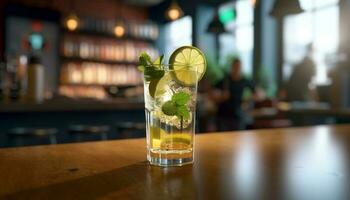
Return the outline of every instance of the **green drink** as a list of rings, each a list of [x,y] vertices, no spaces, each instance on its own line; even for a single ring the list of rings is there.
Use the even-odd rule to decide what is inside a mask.
[[[162,57],[153,62],[150,59],[146,54],[141,55],[140,60],[140,68],[144,73],[144,90],[145,104],[146,124],[147,146],[147,158],[150,163],[154,165],[165,166],[179,166],[193,162],[193,148],[195,129],[195,118],[198,81],[202,78],[206,68],[206,62],[203,53],[195,47],[186,46],[178,49],[171,55],[168,66],[162,63]]]

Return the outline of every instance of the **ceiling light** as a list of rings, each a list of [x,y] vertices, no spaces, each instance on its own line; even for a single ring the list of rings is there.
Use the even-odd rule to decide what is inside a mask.
[[[166,17],[169,19],[173,21],[178,19],[183,16],[183,12],[179,5],[178,4],[175,0],[173,0],[171,4],[167,10],[166,13]]]
[[[271,16],[276,17],[280,17],[278,18],[284,17],[288,15],[297,14],[302,13],[303,11],[300,6],[299,0],[275,0],[275,2],[272,9],[270,13]]]
[[[66,26],[68,30],[73,31],[77,29],[79,25],[79,19],[76,15],[72,13],[73,14],[71,14],[66,18],[65,23]]]
[[[216,11],[212,20],[209,24],[207,28],[207,32],[217,34],[225,33],[226,32],[224,24],[220,21],[218,14],[218,12]]]
[[[251,0],[251,4],[255,7],[257,2],[257,0]]]
[[[118,24],[114,27],[114,34],[118,37],[122,37],[125,33],[125,28],[123,24],[120,23]]]

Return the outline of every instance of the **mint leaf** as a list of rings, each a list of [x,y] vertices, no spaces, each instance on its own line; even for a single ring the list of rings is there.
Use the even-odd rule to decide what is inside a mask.
[[[144,72],[145,68],[143,65],[141,65],[137,67],[139,71]]]
[[[139,58],[139,64],[146,67],[150,65],[152,62],[151,63],[151,59],[150,57],[147,53],[143,52],[143,54],[142,52]]]
[[[155,65],[151,60],[150,56],[146,53],[142,53],[139,58],[139,64],[138,69],[143,72],[144,72],[144,77],[146,81],[148,81],[162,78],[163,77],[165,72],[164,70],[160,68],[160,65],[163,59],[163,56],[162,56],[156,60],[157,64],[159,62],[158,66]]]
[[[164,71],[164,70],[157,69],[152,67],[146,67],[144,70],[144,76],[147,81],[158,79],[162,78],[163,77],[165,72]]]
[[[167,115],[172,116],[176,115],[177,111],[177,107],[174,105],[172,101],[169,101],[165,102],[162,106],[162,112]]]
[[[187,103],[190,99],[190,95],[185,92],[180,92],[173,94],[173,95],[171,100],[166,102],[162,105],[162,109],[163,113],[167,115],[172,116],[176,115],[178,118],[189,119],[190,117],[190,112],[188,106],[186,105]]]
[[[172,101],[177,105],[182,106],[180,105],[185,105],[190,99],[190,95],[184,92],[179,92],[175,94],[172,97]]]
[[[153,64],[155,67],[160,68],[161,64],[162,65],[164,57],[164,55],[162,55],[154,61]]]
[[[178,105],[176,114],[179,118],[183,117],[185,119],[189,119],[190,117],[190,112],[188,108],[184,105],[180,106],[179,107]]]

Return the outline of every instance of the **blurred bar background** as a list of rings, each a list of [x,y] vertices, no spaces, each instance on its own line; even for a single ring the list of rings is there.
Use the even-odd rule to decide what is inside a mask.
[[[145,137],[142,75],[137,69],[139,55],[145,51],[154,59],[164,53],[166,61],[175,49],[183,45],[194,45],[205,53],[208,65],[206,75],[200,83],[197,123],[197,133],[233,130],[270,128],[324,124],[350,123],[350,24],[350,1],[346,0],[181,0],[54,0],[2,0],[0,4],[0,147],[5,147],[141,137]],[[248,80],[252,87],[237,86],[232,71],[239,64],[239,80]],[[230,92],[230,99],[218,100],[221,93]],[[231,86],[226,87],[226,79]],[[228,109],[229,113],[221,112]]]

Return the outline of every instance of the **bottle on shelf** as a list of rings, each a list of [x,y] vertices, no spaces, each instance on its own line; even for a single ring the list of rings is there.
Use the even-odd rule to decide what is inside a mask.
[[[91,18],[81,18],[81,23],[79,27],[79,31],[74,34],[66,34],[64,38],[62,50],[62,56],[66,58],[61,69],[60,80],[62,84],[59,89],[61,94],[72,97],[104,98],[107,96],[104,89],[105,85],[136,85],[142,83],[142,78],[136,67],[138,60],[138,55],[142,52],[146,50],[154,59],[158,53],[154,46],[147,40],[153,40],[157,38],[158,34],[158,28],[156,24],[151,22],[147,22],[125,21],[125,35],[117,40],[110,37],[114,35],[114,30],[117,20],[107,20]]]
[[[87,39],[83,38],[79,40],[71,40],[69,37],[63,44],[63,55],[67,57],[79,57],[83,59],[92,59],[104,61],[134,62],[137,62],[138,58],[137,55],[146,50],[153,58],[158,54],[154,47],[148,44],[143,42],[123,41],[112,41],[108,40],[104,41]]]
[[[61,77],[61,83],[72,84],[82,84],[91,85],[89,84],[98,85],[135,85],[141,83],[142,79],[138,72],[136,67],[132,65],[112,65],[97,63],[85,62],[81,64],[77,63],[69,63],[63,66]]]
[[[142,39],[149,39],[153,40],[157,38],[158,34],[158,28],[156,24],[152,22],[148,21],[148,22],[125,21],[124,21],[125,27],[125,31],[126,31],[124,35]],[[79,30],[86,31],[101,33],[112,35],[114,35],[114,29],[115,25],[121,21],[119,20],[96,19],[95,18],[87,17],[80,17],[80,21]]]
[[[41,63],[40,59],[39,58],[35,56],[31,56],[29,60],[28,69],[28,86],[27,97],[28,101],[39,103],[43,101],[44,99],[45,86],[44,77],[44,67]]]
[[[5,80],[6,66],[5,62],[0,61],[0,101],[3,101],[5,98]]]

